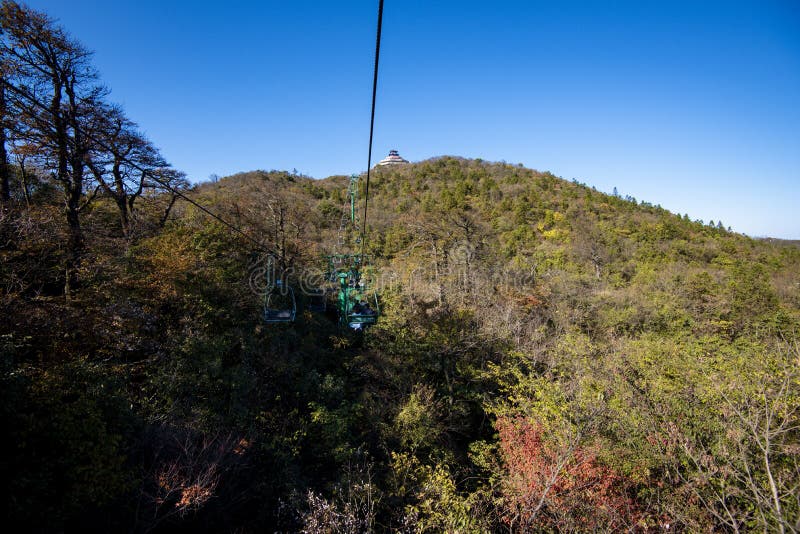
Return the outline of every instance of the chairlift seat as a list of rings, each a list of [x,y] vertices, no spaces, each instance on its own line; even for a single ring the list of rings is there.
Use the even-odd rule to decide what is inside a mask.
[[[285,323],[294,322],[296,318],[296,302],[293,289],[288,285],[284,286],[279,282],[271,291],[266,294],[264,307],[263,320],[266,323]],[[280,289],[280,293],[275,292]]]

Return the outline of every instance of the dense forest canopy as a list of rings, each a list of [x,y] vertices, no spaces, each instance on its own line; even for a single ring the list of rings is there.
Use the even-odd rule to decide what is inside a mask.
[[[0,234],[0,320],[3,510],[6,523],[22,531],[402,532],[703,531],[800,531],[800,369],[800,248],[797,243],[753,239],[637,201],[516,165],[446,156],[373,171],[365,248],[372,258],[383,313],[365,334],[341,329],[332,313],[310,312],[303,289],[325,266],[323,258],[338,245],[347,177],[317,180],[284,171],[252,171],[193,186],[161,156],[99,83],[88,52],[48,17],[10,1],[2,2],[2,142]],[[273,326],[260,321],[264,295],[251,283],[264,248],[277,255],[299,297],[295,322]]]

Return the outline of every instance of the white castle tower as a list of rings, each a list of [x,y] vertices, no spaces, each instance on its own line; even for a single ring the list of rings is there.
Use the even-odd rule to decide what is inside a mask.
[[[388,156],[380,161],[377,165],[382,166],[402,164],[408,163],[408,161],[400,156],[399,155],[397,150],[390,150]]]

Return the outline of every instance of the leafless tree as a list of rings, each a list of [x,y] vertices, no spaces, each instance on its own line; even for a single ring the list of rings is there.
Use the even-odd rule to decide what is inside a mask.
[[[688,461],[688,469],[676,469],[675,474],[719,524],[734,532],[744,531],[750,523],[757,523],[764,532],[800,532],[800,405],[797,388],[800,378],[796,361],[787,361],[770,376],[748,376],[721,392],[720,414],[721,432],[715,443],[704,443],[672,422],[666,426],[669,441]]]
[[[246,438],[229,435],[206,436],[170,429],[158,429],[153,438],[158,444],[145,474],[137,513],[135,531],[149,532],[173,520],[198,511],[219,495],[219,489],[226,475],[241,468],[244,464],[246,455],[251,444]]]
[[[3,82],[5,107],[12,108],[17,119],[15,135],[39,147],[43,152],[56,180],[63,188],[65,212],[68,229],[65,294],[69,298],[84,242],[80,221],[80,214],[94,196],[85,194],[84,185],[86,162],[94,143],[91,132],[96,126],[98,118],[97,110],[107,91],[96,84],[97,75],[90,63],[91,53],[71,37],[44,14],[30,9],[11,0],[4,0],[0,6],[0,28],[2,35],[0,46],[4,73]]]
[[[307,511],[302,515],[303,528],[300,532],[309,534],[323,532],[342,534],[357,534],[373,532],[375,527],[375,520],[378,497],[371,463],[348,463],[343,482],[337,485],[334,498],[329,500],[309,489],[306,497]]]
[[[10,173],[8,156],[6,148],[6,144],[8,139],[8,125],[10,121],[10,116],[5,96],[6,92],[6,81],[9,74],[7,64],[3,55],[0,55],[0,202],[6,202],[10,200]]]
[[[158,227],[163,227],[169,219],[172,210],[176,203],[190,188],[189,182],[186,178],[186,174],[173,168],[168,167],[156,169],[150,176],[155,182],[153,188],[154,195],[158,197],[165,196],[166,200],[161,211],[158,222]]]
[[[122,232],[127,237],[131,237],[131,218],[136,200],[141,196],[145,188],[158,185],[158,173],[166,169],[167,164],[153,145],[138,130],[137,125],[128,119],[118,106],[104,106],[100,113],[96,131],[98,138],[87,164],[101,190],[114,201],[119,210]]]
[[[764,530],[774,530],[780,532],[800,532],[800,466],[797,461],[800,450],[800,404],[797,399],[797,382],[800,377],[795,368],[786,368],[774,383],[761,385],[756,394],[737,401],[723,394],[730,415],[728,433],[735,445],[735,455],[730,460],[731,473],[744,489],[751,503],[755,506],[757,518]]]

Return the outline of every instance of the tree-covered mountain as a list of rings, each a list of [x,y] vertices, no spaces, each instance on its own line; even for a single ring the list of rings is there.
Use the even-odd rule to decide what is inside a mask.
[[[796,528],[798,351],[800,250],[795,245],[755,240],[519,166],[446,157],[376,171],[371,177],[367,250],[374,258],[383,310],[379,323],[363,335],[340,329],[331,315],[302,310],[292,325],[265,325],[260,322],[261,297],[249,284],[258,251],[251,241],[189,204],[179,201],[162,227],[158,195],[136,210],[136,232],[123,231],[112,199],[100,195],[84,217],[86,251],[71,299],[64,300],[60,212],[47,187],[3,212],[3,412],[9,434],[4,464],[9,519],[32,528],[167,530],[443,531],[676,529],[689,531]],[[301,288],[304,275],[324,269],[323,255],[336,245],[346,188],[345,176],[316,180],[283,172],[256,171],[197,186],[191,198],[248,235],[283,253],[293,286]]]
[[[757,240],[641,202],[519,166],[449,157],[373,170],[365,221],[366,177],[358,180],[357,231],[346,225],[348,176],[318,180],[282,171],[253,171],[191,187],[109,98],[91,67],[90,54],[44,14],[6,0],[0,7],[0,134],[0,408],[5,435],[0,463],[4,527],[15,532],[389,532],[800,531],[800,369],[800,247],[794,242]],[[312,293],[324,279],[327,254],[361,249],[371,257],[368,272],[380,297],[381,318],[364,333],[340,325],[332,301],[328,311],[311,311]],[[296,296],[297,314],[293,323],[263,322],[265,265],[277,268]]]

